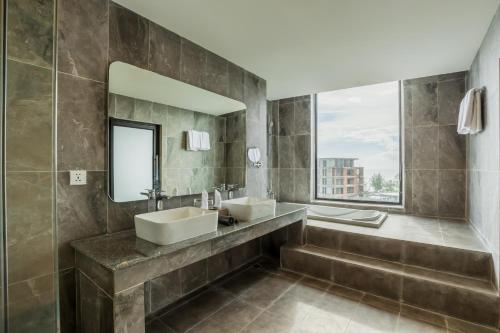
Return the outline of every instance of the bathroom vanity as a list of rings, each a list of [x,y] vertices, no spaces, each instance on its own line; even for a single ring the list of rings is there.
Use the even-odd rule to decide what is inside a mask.
[[[239,267],[226,267],[226,271],[221,271],[211,259],[226,255],[230,251],[251,241],[255,246],[251,256],[246,255],[248,260],[255,259],[263,253],[260,242],[262,237],[281,229],[286,235],[286,243],[291,244],[303,244],[303,232],[306,222],[306,208],[301,205],[278,203],[274,214],[245,222],[232,226],[219,226],[216,231],[169,245],[160,246],[136,237],[135,229],[76,241],[71,243],[76,253],[76,267],[78,271],[78,292],[83,304],[80,313],[82,325],[98,322],[102,331],[109,332],[145,332],[145,317],[151,312],[161,310],[151,308],[152,290],[150,282],[158,278],[197,262],[207,260],[206,265],[207,273],[206,284]],[[218,274],[211,274],[211,270],[219,270]],[[179,297],[186,296],[180,291]],[[90,307],[85,310],[85,304]]]

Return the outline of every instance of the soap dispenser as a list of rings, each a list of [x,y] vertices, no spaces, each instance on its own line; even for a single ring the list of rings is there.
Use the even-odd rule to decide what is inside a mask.
[[[200,208],[204,209],[208,209],[208,192],[205,190],[202,191],[201,200],[201,206]]]

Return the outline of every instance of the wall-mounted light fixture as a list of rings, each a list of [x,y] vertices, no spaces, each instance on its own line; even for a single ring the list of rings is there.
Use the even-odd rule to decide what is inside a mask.
[[[258,168],[262,167],[261,156],[260,149],[256,147],[250,147],[247,152],[247,156],[252,166]]]

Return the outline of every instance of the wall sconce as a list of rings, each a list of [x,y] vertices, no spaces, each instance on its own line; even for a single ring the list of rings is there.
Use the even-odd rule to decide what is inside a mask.
[[[256,147],[253,147],[248,149],[247,156],[252,166],[258,168],[262,167],[261,156],[260,149]]]

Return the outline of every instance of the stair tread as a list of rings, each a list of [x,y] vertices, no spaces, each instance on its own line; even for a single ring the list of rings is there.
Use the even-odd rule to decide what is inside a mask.
[[[496,288],[490,281],[478,279],[466,276],[433,270],[421,267],[405,265],[400,263],[391,262],[369,257],[344,252],[337,250],[322,248],[311,245],[305,245],[301,246],[286,246],[287,248],[317,256],[319,256],[334,260],[345,262],[374,269],[387,271],[404,276],[427,280],[460,288],[468,289],[472,291],[493,295],[497,294]]]

